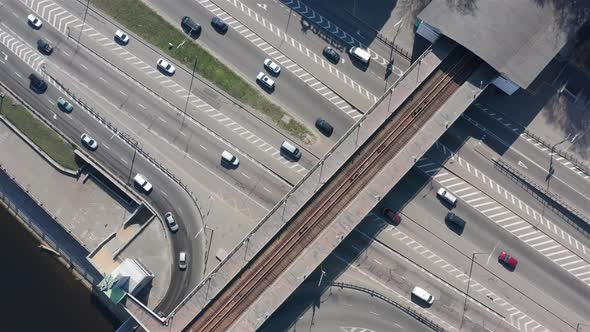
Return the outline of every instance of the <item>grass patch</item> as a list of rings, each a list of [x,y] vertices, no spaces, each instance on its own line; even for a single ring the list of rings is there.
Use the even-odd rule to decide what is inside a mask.
[[[78,166],[75,161],[74,147],[65,141],[52,129],[48,127],[40,120],[34,116],[23,106],[17,103],[12,98],[5,96],[2,105],[2,115],[7,119],[42,150],[61,166],[71,170],[77,170]]]
[[[172,25],[139,0],[91,0],[92,4],[106,13],[122,24],[128,29],[141,37],[151,44],[156,46],[164,52],[189,68],[193,67],[195,57],[197,61],[196,72],[235,98],[268,116],[277,125],[303,141],[309,142],[313,135],[304,125],[293,119],[286,123],[280,119],[286,114],[281,108],[270,101],[257,90],[207,51],[189,39],[183,46],[176,48],[187,36],[179,30],[180,26],[180,17],[178,24],[178,28]],[[174,47],[169,49],[169,43],[174,43]]]

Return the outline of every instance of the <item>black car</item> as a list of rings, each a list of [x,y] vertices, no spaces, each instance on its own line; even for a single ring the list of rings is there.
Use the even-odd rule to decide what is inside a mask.
[[[39,39],[37,42],[37,46],[40,51],[45,54],[49,55],[52,53],[53,49],[53,48],[46,39]]]
[[[184,16],[181,21],[181,25],[186,32],[192,35],[199,35],[201,31],[201,26],[197,23],[192,20],[189,16]]]
[[[47,83],[38,75],[34,73],[31,73],[28,78],[29,78],[30,82],[30,87],[35,91],[39,93],[44,93],[47,89]]]
[[[228,25],[220,18],[216,16],[214,17],[213,17],[211,21],[211,25],[218,31],[223,34],[227,32],[228,30]]]
[[[340,58],[340,56],[335,50],[328,46],[324,48],[323,53],[326,58],[332,62],[336,64],[339,62]]]
[[[324,135],[328,137],[332,135],[333,131],[333,127],[327,121],[320,118],[318,119],[317,119],[315,124],[319,131],[323,133]]]
[[[446,221],[452,224],[461,229],[463,229],[464,228],[466,223],[462,218],[451,212],[448,212],[445,218]]]

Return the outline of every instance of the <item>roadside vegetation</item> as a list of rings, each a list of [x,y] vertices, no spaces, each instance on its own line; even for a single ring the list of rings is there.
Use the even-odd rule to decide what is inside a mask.
[[[74,147],[65,141],[52,129],[48,127],[40,120],[33,115],[23,106],[10,97],[5,95],[1,109],[2,115],[16,127],[50,157],[59,164],[67,169],[74,170],[79,169],[75,161]]]
[[[305,142],[310,142],[313,135],[303,124],[291,118],[279,106],[274,104],[256,89],[207,51],[194,42],[177,27],[172,25],[139,0],[90,0],[93,5],[118,21],[130,31],[140,36],[149,43],[159,48],[168,55],[189,68],[193,68],[195,59],[197,59],[196,72],[238,100],[269,117],[274,123],[294,136]],[[180,17],[177,23],[180,27]],[[174,47],[169,47],[170,42]],[[183,42],[182,46],[176,47]]]

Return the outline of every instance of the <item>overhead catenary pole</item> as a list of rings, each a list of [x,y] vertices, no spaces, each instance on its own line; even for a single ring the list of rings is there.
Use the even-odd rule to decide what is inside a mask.
[[[83,18],[83,23],[80,29],[79,35],[77,41],[77,46],[75,47],[78,47],[79,43],[83,30],[85,27],[85,22],[87,15],[88,10],[89,8],[89,4],[90,0],[87,0],[86,6]]]
[[[465,314],[467,305],[469,291],[471,280],[472,271],[474,262],[475,256],[481,254],[489,254],[487,253],[475,253],[475,251],[472,255],[471,259],[471,263],[469,273],[469,275],[467,287],[465,298],[462,315],[460,326],[460,328],[462,328],[464,321]]]
[[[183,116],[180,130],[182,130],[184,125],[186,114],[187,109],[191,93],[192,89],[193,81],[194,79],[197,62],[197,58],[195,57],[190,83],[187,97],[183,113]]]

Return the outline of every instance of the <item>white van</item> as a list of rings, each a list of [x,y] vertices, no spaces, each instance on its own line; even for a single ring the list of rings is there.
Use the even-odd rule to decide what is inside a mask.
[[[300,159],[301,157],[301,151],[296,146],[291,143],[285,140],[282,144],[280,149],[281,153],[285,154],[292,159],[296,161]]]
[[[367,65],[369,64],[371,57],[370,53],[366,50],[358,47],[354,47],[350,48],[349,53],[360,61]]]
[[[412,295],[416,296],[416,297],[425,302],[429,304],[432,304],[434,300],[434,297],[429,293],[425,290],[420,287],[416,286],[412,291]]]

